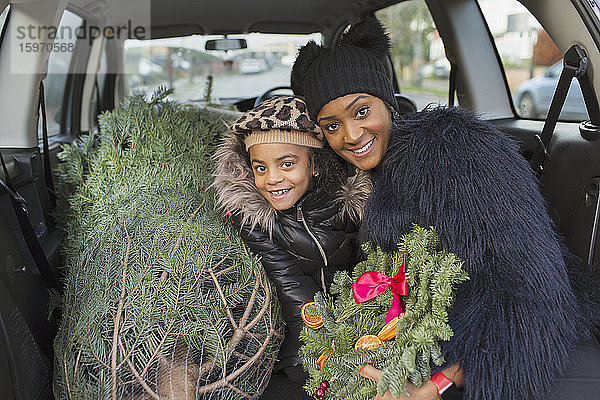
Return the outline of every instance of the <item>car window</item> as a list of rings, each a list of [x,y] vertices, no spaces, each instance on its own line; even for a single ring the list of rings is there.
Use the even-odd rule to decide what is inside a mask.
[[[228,35],[229,39],[242,38],[246,40],[247,48],[236,50],[205,50],[205,43],[210,39],[220,39],[222,36],[204,36],[196,35],[178,38],[138,41],[140,40],[125,40],[125,65],[127,84],[130,92],[141,92],[150,94],[160,85],[175,89],[170,98],[226,104],[234,103],[242,99],[259,96],[269,89],[280,86],[289,86],[292,65],[298,48],[310,40],[321,42],[321,34],[300,35],[263,34],[254,33],[245,35]]]
[[[554,42],[532,14],[516,0],[479,0],[480,7],[488,25],[504,68],[513,103],[519,117],[531,119],[545,119],[562,69],[562,54]],[[572,83],[562,110],[559,119],[565,121],[581,121],[589,119],[580,86],[575,78]]]
[[[64,51],[54,51],[50,53],[48,64],[48,71],[47,75],[43,81],[44,82],[47,122],[49,136],[53,136],[63,134],[61,127],[62,108],[71,59],[73,54],[74,45],[77,38],[74,34],[65,34],[56,36],[55,43],[64,44],[63,49],[68,49]],[[57,31],[61,32],[61,26],[71,28],[62,30],[62,32],[75,32],[78,27],[82,24],[83,19],[77,15],[69,11],[64,11]],[[42,125],[41,118],[38,127],[38,137],[42,138]]]
[[[402,93],[416,101],[419,110],[431,103],[447,104],[450,72],[450,63],[446,58],[444,45],[424,0],[413,0],[402,2],[378,11],[376,15],[388,29],[392,40],[391,53],[392,60],[400,88]]]

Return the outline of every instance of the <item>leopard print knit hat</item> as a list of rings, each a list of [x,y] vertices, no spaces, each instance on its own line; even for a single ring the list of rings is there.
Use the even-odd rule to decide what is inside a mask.
[[[314,122],[309,119],[305,103],[300,98],[289,96],[270,98],[253,109],[248,111],[234,123],[232,130],[237,134],[242,136],[247,152],[250,147],[258,144],[271,143],[281,143],[292,144],[316,148],[324,148],[324,137],[322,131]]]

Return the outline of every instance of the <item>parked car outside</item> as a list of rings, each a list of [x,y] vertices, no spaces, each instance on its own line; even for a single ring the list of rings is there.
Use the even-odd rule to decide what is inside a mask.
[[[431,78],[448,79],[450,74],[451,65],[449,61],[445,56],[432,62],[426,64],[420,67],[419,72],[422,78]]]
[[[545,118],[548,112],[562,70],[563,62],[561,60],[550,67],[541,75],[528,80],[518,86],[516,96],[516,104],[519,115],[524,118]],[[563,108],[560,115],[560,120],[565,120],[580,121],[589,119],[582,93],[578,80],[573,78]]]
[[[248,58],[250,59],[243,59],[240,63],[239,68],[239,72],[243,74],[251,74],[263,72],[267,70],[267,64],[264,59]]]
[[[437,78],[441,79],[445,79],[449,78],[450,75],[451,65],[449,61],[446,57],[444,57],[437,60],[433,63],[433,75]]]

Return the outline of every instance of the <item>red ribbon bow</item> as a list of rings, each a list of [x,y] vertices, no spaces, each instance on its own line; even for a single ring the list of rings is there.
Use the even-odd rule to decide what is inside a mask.
[[[354,296],[356,303],[361,303],[372,299],[384,292],[389,288],[394,295],[392,303],[385,318],[385,322],[387,323],[397,316],[404,314],[404,307],[399,296],[406,296],[408,293],[408,285],[405,274],[406,262],[406,253],[403,256],[403,262],[395,276],[391,278],[384,274],[373,271],[369,271],[362,274],[352,286]]]

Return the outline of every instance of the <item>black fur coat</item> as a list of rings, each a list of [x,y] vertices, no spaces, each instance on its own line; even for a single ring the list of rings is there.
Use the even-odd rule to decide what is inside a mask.
[[[553,229],[534,177],[515,143],[490,124],[480,120],[472,113],[459,108],[433,108],[395,120],[386,158],[373,176],[374,190],[366,204],[364,228],[372,242],[391,250],[413,223],[436,228],[442,246],[462,258],[470,279],[457,289],[455,303],[449,315],[449,322],[454,331],[454,337],[442,347],[447,366],[460,362],[463,371],[466,399],[506,400],[545,399],[552,388],[553,381],[563,373],[571,351],[578,340],[589,335],[594,323],[590,310],[573,287],[580,287],[568,275],[578,276],[567,269],[582,267],[570,259],[568,268],[565,261],[566,253]]]

